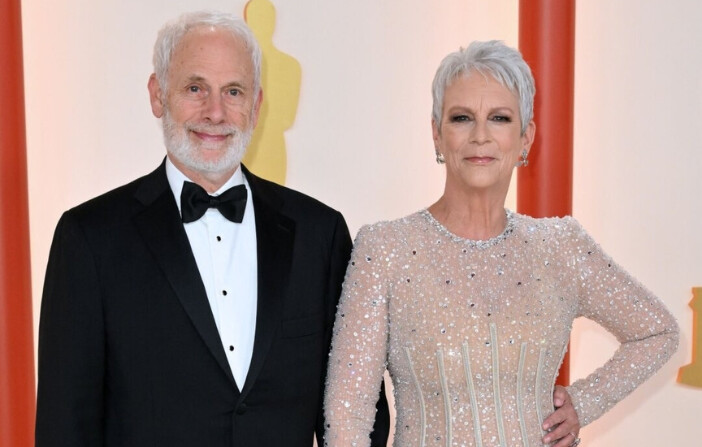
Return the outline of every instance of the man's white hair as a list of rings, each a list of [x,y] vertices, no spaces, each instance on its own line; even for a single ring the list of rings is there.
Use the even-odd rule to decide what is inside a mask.
[[[154,71],[158,82],[163,90],[167,91],[167,81],[169,66],[173,53],[187,32],[198,27],[209,27],[229,31],[243,42],[249,52],[254,70],[254,99],[258,95],[261,84],[261,63],[262,57],[259,45],[248,25],[240,18],[228,13],[213,11],[197,11],[186,13],[168,23],[159,31],[154,48],[153,59]]]

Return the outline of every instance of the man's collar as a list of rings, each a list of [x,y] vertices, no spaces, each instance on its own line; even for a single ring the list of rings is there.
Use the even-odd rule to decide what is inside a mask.
[[[168,182],[176,200],[176,203],[180,213],[180,198],[184,182],[187,181],[195,183],[177,168],[167,155],[165,165],[166,174]],[[211,195],[216,196],[234,186],[244,184],[250,192],[250,188],[241,168],[241,163],[239,165],[234,173],[220,188]]]

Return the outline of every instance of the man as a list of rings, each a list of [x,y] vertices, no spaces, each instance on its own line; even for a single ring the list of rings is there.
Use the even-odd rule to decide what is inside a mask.
[[[308,197],[257,177],[239,165],[258,117],[263,94],[260,85],[261,50],[243,21],[221,13],[191,13],[166,26],[158,35],[154,53],[155,71],[148,84],[153,114],[162,119],[167,158],[154,172],[64,213],[58,225],[51,250],[44,289],[39,336],[39,374],[36,446],[218,447],[231,446],[308,447],[323,434],[322,399],[332,324],[351,245],[347,227],[340,213]],[[384,444],[388,429],[388,418],[379,418],[377,445]]]

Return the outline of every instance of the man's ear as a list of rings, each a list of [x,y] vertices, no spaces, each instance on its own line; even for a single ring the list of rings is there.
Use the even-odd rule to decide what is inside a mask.
[[[263,88],[261,87],[257,96],[256,101],[254,105],[253,116],[253,128],[255,128],[257,124],[263,99]]]
[[[148,87],[151,106],[152,112],[156,118],[160,118],[163,116],[165,107],[164,106],[163,95],[163,91],[158,80],[157,79],[155,74],[151,74],[148,81]]]

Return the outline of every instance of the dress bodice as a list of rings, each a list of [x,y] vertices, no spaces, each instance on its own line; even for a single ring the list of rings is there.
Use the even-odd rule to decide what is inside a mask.
[[[593,319],[614,334],[622,344],[609,362],[568,388],[582,424],[590,423],[640,384],[668,359],[677,346],[677,324],[659,300],[609,258],[573,219],[535,219],[508,212],[508,223],[502,235],[487,241],[471,241],[454,236],[425,210],[399,220],[366,226],[359,233],[347,274],[335,326],[326,397],[327,439],[328,446],[366,446],[373,423],[378,392],[384,369],[388,369],[394,384],[397,414],[395,438],[396,446],[541,446],[541,422],[553,411],[552,394],[556,376],[567,346],[573,320],[580,315]]]

